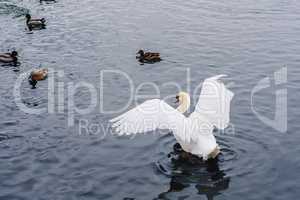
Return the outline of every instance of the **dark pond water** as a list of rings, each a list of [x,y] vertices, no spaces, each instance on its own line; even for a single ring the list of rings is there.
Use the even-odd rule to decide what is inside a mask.
[[[19,51],[21,64],[17,67],[6,65],[0,67],[0,200],[27,199],[168,199],[295,199],[299,198],[300,164],[299,103],[300,21],[299,0],[217,1],[201,0],[182,1],[159,0],[155,1],[135,0],[94,1],[58,0],[54,3],[41,3],[37,0],[0,0],[0,47],[2,52],[14,48]],[[226,82],[235,94],[232,104],[231,121],[233,125],[216,136],[223,151],[218,162],[192,165],[167,157],[176,142],[172,135],[144,134],[132,138],[107,135],[108,120],[120,113],[110,113],[121,108],[128,102],[131,92],[125,74],[133,81],[134,90],[143,82],[152,82],[159,86],[161,98],[174,95],[179,90],[168,82],[175,82],[185,90],[193,91],[207,77],[218,74],[227,74]],[[30,109],[54,107],[54,111],[37,115],[25,113],[16,105],[13,91],[17,78],[23,73],[41,66],[56,71],[48,76],[55,84],[54,101],[48,101],[48,81],[39,82],[36,89],[31,89],[27,81],[23,81],[21,86],[22,102]],[[68,87],[80,82],[90,83],[96,89],[97,107],[87,114],[72,114],[68,108],[73,96],[75,106],[82,109],[90,105],[90,92],[81,86],[70,96]],[[141,48],[160,52],[164,60],[157,64],[139,65],[135,59],[135,52]],[[27,12],[47,19],[47,29],[29,33],[25,28],[24,16]],[[155,94],[153,87],[141,87],[140,94]],[[89,125],[90,132],[81,127],[83,122]],[[106,72],[102,84],[100,83],[101,73]],[[119,70],[122,74],[102,70]],[[193,105],[199,93],[197,89]],[[59,85],[63,92],[58,92]]]

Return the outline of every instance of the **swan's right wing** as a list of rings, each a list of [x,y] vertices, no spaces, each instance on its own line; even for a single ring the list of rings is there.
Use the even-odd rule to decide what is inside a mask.
[[[197,104],[194,111],[205,117],[209,120],[209,122],[218,128],[223,129],[227,127],[229,123],[230,117],[230,107],[231,101],[234,95],[234,93],[228,89],[226,87],[219,79],[227,75],[216,75],[218,76],[211,77],[205,80],[202,87],[200,96]]]
[[[157,129],[167,129],[172,130],[174,134],[178,135],[181,139],[183,137],[179,134],[183,134],[185,125],[186,117],[181,113],[163,101],[158,99],[154,99],[152,100],[148,100],[140,105],[117,117],[110,120],[114,129],[115,127],[115,132],[119,135],[128,135],[141,133],[146,132],[153,131]]]

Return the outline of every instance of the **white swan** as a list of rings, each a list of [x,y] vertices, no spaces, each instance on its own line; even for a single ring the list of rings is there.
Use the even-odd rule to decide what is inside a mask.
[[[230,115],[230,103],[234,95],[231,91],[227,89],[223,83],[218,80],[220,78],[227,75],[219,75],[206,79],[203,83],[200,96],[194,112],[187,118],[183,114],[190,108],[190,95],[184,92],[180,92],[176,97],[180,106],[176,110],[162,100],[158,99],[147,100],[147,101],[123,114],[109,121],[113,123],[112,126],[118,135],[127,135],[153,131],[157,129],[167,129],[171,130],[184,151],[189,152],[202,158],[205,160],[209,158],[215,158],[220,152],[213,133],[214,128],[224,129],[228,126]]]

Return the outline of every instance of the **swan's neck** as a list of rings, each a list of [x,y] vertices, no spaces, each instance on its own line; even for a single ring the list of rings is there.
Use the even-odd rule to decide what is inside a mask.
[[[186,98],[184,98],[181,103],[177,108],[178,111],[182,113],[184,113],[189,109],[190,105],[190,98],[188,97]]]

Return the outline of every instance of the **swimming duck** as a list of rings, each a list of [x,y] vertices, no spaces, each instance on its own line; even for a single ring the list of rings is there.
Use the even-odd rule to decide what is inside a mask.
[[[38,19],[40,18],[32,19],[30,14],[26,14],[26,23],[28,27],[30,30],[35,29],[40,29],[45,28],[46,25],[45,24],[46,20],[43,18]]]
[[[138,59],[139,59],[139,61],[143,63],[146,62],[150,63],[157,62],[161,61],[160,54],[161,53],[145,52],[143,51],[145,50],[140,50],[136,53],[140,56],[135,57]]]
[[[41,81],[46,79],[48,74],[48,69],[37,69],[33,71],[32,71],[28,79],[29,79],[29,83],[31,84],[34,89],[38,81]]]
[[[50,3],[55,3],[57,1],[55,0],[40,0],[40,3],[44,2],[48,3],[52,2]]]
[[[17,57],[18,55],[17,51],[13,51],[10,53],[4,53],[0,54],[0,62],[5,63],[16,63],[18,59]]]

